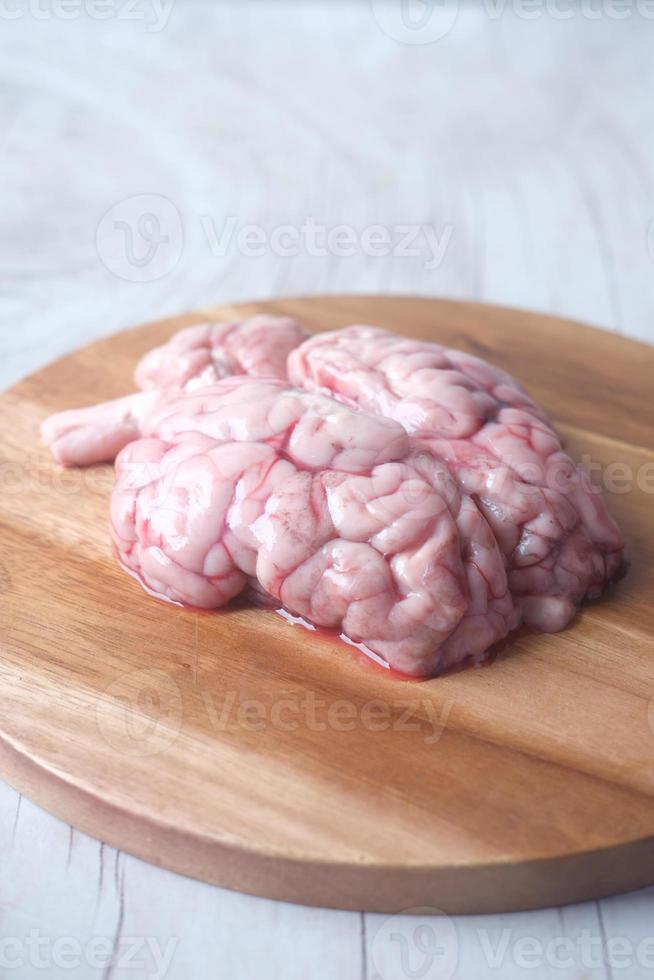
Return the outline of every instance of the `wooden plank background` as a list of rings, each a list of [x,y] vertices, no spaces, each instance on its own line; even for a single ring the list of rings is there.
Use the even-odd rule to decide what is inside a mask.
[[[654,342],[654,20],[646,3],[592,3],[446,2],[433,8],[384,0],[217,2],[206,0],[67,0],[16,0],[0,4],[0,383],[6,385],[80,343],[138,322],[211,303],[315,292],[393,292],[468,298],[560,313]],[[654,973],[652,891],[577,907],[526,914],[451,920],[393,918],[292,907],[231,893],[162,872],[78,834],[0,784],[0,975],[55,978],[204,977],[278,980],[404,980],[408,978],[622,978],[636,980]]]

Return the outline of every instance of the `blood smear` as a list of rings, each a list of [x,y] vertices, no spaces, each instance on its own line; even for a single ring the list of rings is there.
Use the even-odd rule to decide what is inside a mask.
[[[276,613],[290,626],[299,626],[314,638],[320,638],[332,643],[339,641],[348,647],[351,654],[358,663],[377,672],[381,670],[386,677],[409,683],[420,683],[428,681],[429,677],[409,675],[390,667],[387,661],[364,644],[354,641],[343,633],[338,634],[330,628],[317,626],[300,615],[295,615],[283,607],[276,607],[262,602],[260,594],[250,595],[247,599],[240,595],[223,607],[215,609],[199,608],[171,599],[164,594],[156,592],[146,585],[139,573],[125,565],[116,553],[118,563],[143,589],[152,598],[191,612],[207,615],[219,615],[223,612],[241,608],[266,608]],[[490,666],[516,636],[530,631],[523,628],[513,632],[511,637],[504,638],[488,650],[483,660],[476,662],[465,661],[456,664],[439,676],[454,674],[467,669]]]

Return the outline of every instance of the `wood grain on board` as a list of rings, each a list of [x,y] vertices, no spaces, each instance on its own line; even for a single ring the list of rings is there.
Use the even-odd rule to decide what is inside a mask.
[[[387,911],[429,905],[451,913],[533,908],[607,894],[654,882],[654,647],[652,509],[654,404],[649,396],[654,359],[651,347],[554,318],[472,304],[359,296],[297,299],[209,310],[129,331],[83,349],[29,378],[0,398],[2,477],[0,613],[2,620],[0,771],[15,786],[80,829],[150,861],[231,888],[309,904]],[[137,356],[184,325],[211,316],[228,319],[262,310],[297,314],[313,331],[364,321],[471,350],[516,373],[560,426],[572,451],[624,475],[608,502],[629,540],[631,573],[600,602],[584,608],[571,628],[556,636],[522,635],[508,644],[493,666],[419,684],[398,681],[359,662],[344,645],[290,626],[273,613],[241,608],[206,615],[153,601],[115,565],[106,524],[111,468],[61,472],[38,442],[38,424],[49,412],[126,393]]]

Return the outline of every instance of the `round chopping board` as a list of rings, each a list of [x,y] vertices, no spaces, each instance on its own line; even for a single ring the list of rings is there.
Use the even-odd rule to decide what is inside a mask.
[[[444,301],[360,296],[292,299],[207,310],[130,330],[69,355],[0,397],[2,495],[0,566],[0,772],[11,784],[60,817],[95,837],[159,865],[224,886],[278,899],[345,908],[392,912],[426,905],[451,913],[524,909],[585,899],[654,883],[654,520],[652,504],[654,489],[654,349],[605,332],[531,313]],[[364,664],[344,643],[285,622],[274,612],[242,607],[204,614],[155,601],[119,569],[112,555],[107,517],[112,467],[63,472],[39,444],[38,425],[50,412],[127,394],[137,357],[185,325],[211,318],[235,320],[262,311],[295,315],[315,332],[361,321],[471,351],[516,374],[552,415],[571,453],[584,459],[609,488],[608,504],[628,538],[631,572],[598,603],[584,607],[571,627],[558,635],[521,634],[510,640],[492,665],[417,684]]]

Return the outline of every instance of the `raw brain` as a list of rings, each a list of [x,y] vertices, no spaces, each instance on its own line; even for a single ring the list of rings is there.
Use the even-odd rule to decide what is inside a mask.
[[[83,465],[117,458],[111,513],[113,535],[122,563],[156,594],[192,606],[217,609],[242,592],[345,635],[409,675],[431,675],[464,661],[480,661],[490,647],[523,621],[544,630],[562,630],[583,598],[596,596],[623,567],[622,539],[597,494],[563,451],[543,413],[508,375],[469,355],[402,338],[371,327],[354,327],[310,338],[294,320],[258,316],[241,324],[193,326],[144,357],[135,371],[141,392],[107,404],[55,415],[43,425],[44,438],[63,465]]]

